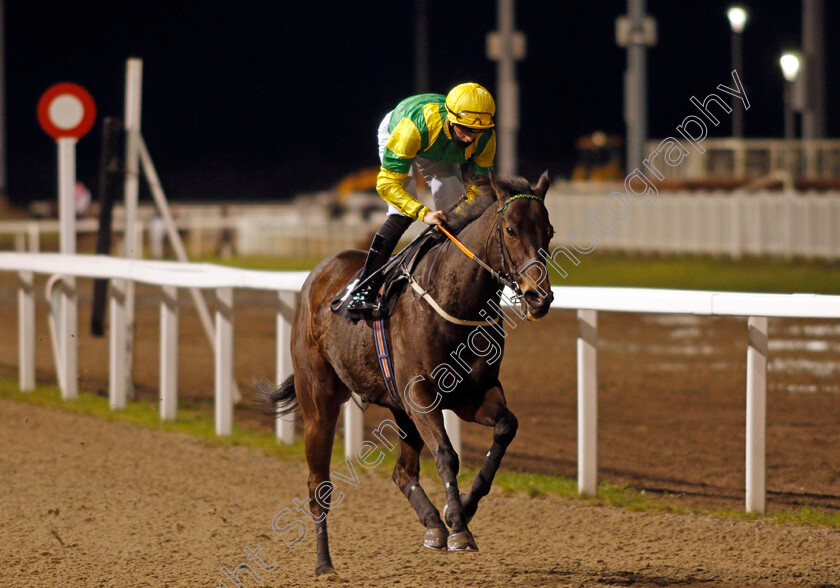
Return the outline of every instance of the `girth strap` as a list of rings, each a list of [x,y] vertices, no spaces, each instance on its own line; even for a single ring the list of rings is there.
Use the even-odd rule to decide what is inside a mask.
[[[374,341],[379,365],[384,379],[387,392],[394,404],[401,409],[406,410],[401,400],[395,383],[393,366],[387,344],[384,320],[379,319],[373,321],[373,327]]]

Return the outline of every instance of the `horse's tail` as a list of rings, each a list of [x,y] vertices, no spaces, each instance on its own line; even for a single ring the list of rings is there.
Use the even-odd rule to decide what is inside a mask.
[[[294,383],[294,373],[285,380],[280,385],[276,390],[272,390],[266,383],[258,383],[257,386],[262,401],[273,404],[275,414],[279,416],[284,416],[290,414],[296,410],[299,406]]]

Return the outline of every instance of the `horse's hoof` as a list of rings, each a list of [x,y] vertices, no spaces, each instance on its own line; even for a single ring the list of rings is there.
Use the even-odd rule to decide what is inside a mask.
[[[316,577],[329,576],[336,576],[337,578],[337,573],[333,567],[333,565],[325,564],[317,567],[315,573]]]
[[[444,517],[444,521],[451,529],[452,525],[448,515],[449,511],[449,504],[445,504],[443,512]],[[461,492],[460,497],[463,506],[463,504],[467,497],[467,494]],[[474,516],[465,517],[465,523],[469,524]]]
[[[442,528],[431,528],[426,530],[423,543],[424,547],[435,550],[447,550],[447,530]]]
[[[468,529],[464,531],[450,534],[447,540],[447,551],[479,551],[472,534]]]

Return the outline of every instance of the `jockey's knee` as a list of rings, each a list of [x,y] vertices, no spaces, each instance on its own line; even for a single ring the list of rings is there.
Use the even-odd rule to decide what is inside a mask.
[[[377,232],[377,235],[389,245],[396,245],[402,235],[414,220],[402,214],[393,214],[388,216],[383,224]]]

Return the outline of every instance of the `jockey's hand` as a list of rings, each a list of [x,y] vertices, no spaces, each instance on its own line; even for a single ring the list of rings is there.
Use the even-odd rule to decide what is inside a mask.
[[[441,225],[447,220],[444,210],[438,210],[436,211],[427,211],[422,220],[425,223],[431,225]]]

